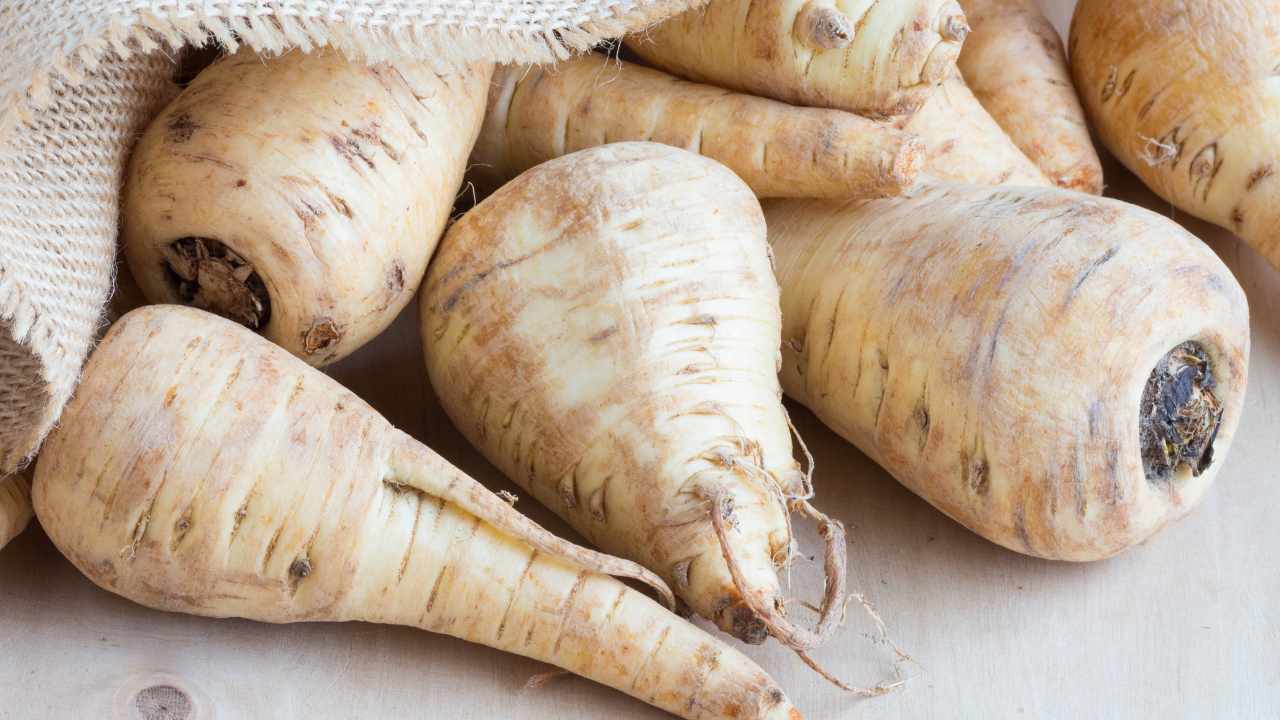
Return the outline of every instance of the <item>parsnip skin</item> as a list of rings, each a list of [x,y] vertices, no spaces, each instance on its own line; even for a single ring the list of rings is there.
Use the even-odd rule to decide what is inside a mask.
[[[420,297],[424,348],[430,380],[452,421],[489,460],[605,551],[629,557],[660,574],[692,609],[743,641],[763,642],[770,631],[797,650],[805,646],[787,629],[777,571],[791,556],[788,499],[805,493],[777,383],[779,321],[777,294],[759,204],[746,186],[722,165],[688,152],[652,143],[619,143],[581,151],[537,166],[502,188],[449,228]],[[718,541],[712,510],[735,522],[726,543]],[[736,554],[744,582],[734,580],[723,556],[726,548]],[[843,588],[843,557],[827,582]]]
[[[238,320],[316,366],[343,358],[383,330],[414,295],[452,207],[481,118],[491,65],[475,65],[439,73],[426,64],[402,63],[368,68],[330,50],[263,60],[247,50],[219,61],[205,71],[153,121],[133,152],[123,194],[123,238],[126,257],[141,289],[151,302],[192,304]]]
[[[649,65],[687,79],[803,106],[843,109],[871,117],[909,115],[918,110],[937,84],[953,71],[968,28],[959,5],[953,0],[745,0],[713,0],[625,40],[627,46]]]
[[[1230,272],[1202,242],[1162,216],[1111,200],[1049,188],[986,188],[934,187],[910,198],[831,204],[814,201],[769,201],[765,210],[782,290],[784,358],[781,376],[785,391],[941,511],[983,536],[1016,551],[1048,558],[1082,561],[1107,557],[1145,539],[1195,506],[1212,481],[1228,450],[1242,411],[1249,351],[1248,309],[1244,294]],[[1208,359],[1213,393],[1222,410],[1215,437],[1204,427],[1213,454],[1198,477],[1184,464],[1168,479],[1147,479],[1140,430],[1144,392],[1161,358],[1187,340],[1200,344]]]
[[[726,164],[761,197],[867,198],[897,196],[914,185],[925,150],[919,141],[907,133],[843,111],[799,107],[690,82],[645,67],[589,54],[551,67],[509,66],[498,69],[490,90],[488,109],[468,175],[487,194],[523,171],[542,162],[581,149],[618,141],[653,141],[689,150]]]
[[[1280,97],[1275,88],[1280,79],[1280,3],[1275,0],[1190,0],[1174,4],[1131,0],[1080,0],[1073,18],[1070,41],[1072,69],[1088,117],[1106,147],[1162,198],[1184,211],[1233,231],[1280,269]]]
[[[75,398],[38,460],[34,499],[41,522],[59,549],[96,584],[152,608],[215,617],[241,617],[274,623],[349,620],[410,625],[536,658],[616,688],[685,718],[800,718],[771,679],[747,659],[613,578],[581,568],[578,561],[595,555],[546,533],[430,450],[395,429],[358,398],[287,353],[237,325],[200,311],[169,306],[137,309],[116,323],[92,357]]]
[[[894,121],[896,126],[921,138],[926,147],[924,166],[921,174],[934,182],[940,181],[989,185],[1048,186],[1053,184],[1026,155],[1022,153],[978,101],[959,74],[953,74],[935,92],[915,115]]]
[[[1102,168],[1073,85],[1063,46],[1057,31],[1032,0],[959,0],[972,31],[965,41],[958,63],[963,77],[979,101],[1012,140],[1058,187],[1101,195],[1103,184]]]
[[[23,473],[19,473],[0,479],[0,549],[6,545],[26,528],[32,516],[29,479]]]

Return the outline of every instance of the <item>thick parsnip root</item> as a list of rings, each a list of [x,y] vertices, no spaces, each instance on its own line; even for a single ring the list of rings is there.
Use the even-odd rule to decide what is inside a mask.
[[[809,484],[792,455],[791,437],[776,378],[780,321],[777,296],[759,205],[747,187],[722,165],[682,150],[650,143],[618,143],[578,152],[537,166],[502,188],[452,225],[428,274],[421,299],[424,347],[430,379],[446,411],[461,430],[490,460],[599,547],[636,560],[659,573],[693,609],[743,641],[761,643],[770,633],[801,653],[819,643],[840,616],[844,583],[844,534],[840,524],[818,516],[828,540],[829,575],[818,630],[800,629],[786,618],[777,571],[793,553],[788,510],[808,511]]]
[[[992,185],[1049,186],[1053,184],[1026,155],[1022,153],[979,102],[958,73],[948,78],[914,116],[897,119],[895,126],[921,138],[926,147],[924,166],[921,174],[935,181]]]
[[[382,331],[413,297],[452,207],[480,121],[491,65],[473,65],[439,73],[429,65],[408,62],[370,67],[348,62],[333,50],[264,60],[246,49],[209,67],[151,123],[132,155],[123,197],[125,254],[139,286],[151,302],[190,304],[220,314],[256,330],[315,366],[339,360]]]
[[[873,117],[914,114],[937,85],[954,70],[968,26],[955,0],[815,0],[783,3],[760,0],[711,0],[707,5],[687,11],[643,33],[625,38],[626,46],[651,65],[678,76],[797,105],[841,109]]]
[[[29,479],[23,474],[19,473],[0,479],[0,549],[25,529],[32,516]]]
[[[978,100],[1014,142],[1058,187],[1096,194],[1102,193],[1103,183],[1101,164],[1091,141],[1082,106],[1075,92],[1063,47],[1058,33],[1033,0],[959,0],[973,31],[965,41],[958,63],[964,78]]]
[[[651,141],[679,147],[714,159],[731,168],[759,197],[800,197],[863,198],[896,196],[913,186],[923,158],[923,146],[909,133],[842,111],[799,107],[680,80],[662,72],[589,54],[550,68],[511,66],[498,70],[490,92],[488,110],[468,175],[486,193],[540,162],[589,147],[627,140]]]
[[[358,398],[287,353],[237,325],[198,310],[168,306],[134,310],[115,325],[91,358],[77,394],[38,460],[34,500],[40,520],[59,549],[96,584],[149,607],[215,617],[243,617],[272,623],[352,620],[409,625],[473,641],[557,665],[687,718],[800,718],[773,681],[752,662],[603,572],[636,577],[661,587],[661,582],[632,563],[576,547],[547,533],[427,448],[392,427]]]
[[[1128,0],[1081,0],[1075,9],[1070,38],[1072,71],[1088,116],[1107,148],[1159,196],[1186,212],[1232,230],[1280,269],[1280,56],[1280,0],[1191,0],[1175,3]]]
[[[913,197],[834,205],[811,201],[770,201],[765,208],[784,301],[783,388],[919,495],[975,532],[1016,551],[1048,558],[1082,560],[1104,558],[1143,540],[1191,509],[1209,487],[1229,447],[1242,411],[1249,351],[1248,310],[1244,294],[1230,272],[1203,243],[1166,218],[1122,203],[1053,188],[930,188]]]

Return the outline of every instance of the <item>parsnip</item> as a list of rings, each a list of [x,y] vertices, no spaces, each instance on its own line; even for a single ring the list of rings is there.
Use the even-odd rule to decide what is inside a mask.
[[[1061,40],[1054,26],[1044,17],[1034,0],[959,0],[972,30],[964,44],[958,63],[964,78],[978,100],[1014,142],[1057,186],[1100,195],[1103,183],[1101,163],[1092,144],[1082,107],[1076,95]]]
[[[41,522],[59,549],[97,585],[151,608],[215,617],[241,617],[274,623],[352,620],[412,625],[538,659],[614,687],[685,718],[800,718],[771,679],[747,659],[602,571],[663,583],[631,563],[584,550],[552,536],[424,446],[396,430],[358,398],[281,349],[231,322],[191,308],[153,306],[131,312],[113,326],[89,362],[78,391],[38,462],[33,499]]]
[[[689,10],[642,33],[625,38],[626,46],[651,65],[678,76],[797,105],[843,109],[874,117],[914,114],[939,82],[953,71],[968,28],[959,5],[953,0],[820,0],[781,2],[758,0],[711,0],[708,4]]]
[[[1162,198],[1186,212],[1222,226],[1242,237],[1276,267],[1280,267],[1280,99],[1280,0],[1190,0],[1176,3],[1129,0],[1081,0],[1076,8],[1070,38],[1072,70],[1090,121],[1109,150]]]
[[[497,466],[601,549],[635,559],[663,576],[694,610],[744,642],[763,642],[769,632],[803,654],[835,627],[844,587],[843,529],[806,503],[811,490],[792,453],[791,436],[777,381],[780,312],[760,207],[748,188],[722,165],[688,152],[653,143],[619,143],[584,150],[541,164],[500,189],[450,227],[428,274],[420,303],[428,374],[444,408],[462,432]],[[817,518],[827,541],[827,591],[817,631],[799,628],[786,617],[777,571],[793,553],[789,508]]]
[[[926,147],[924,166],[921,174],[937,181],[993,185],[1004,184],[1028,186],[1037,185],[1049,186],[1053,184],[1010,139],[979,102],[959,75],[954,74],[944,82],[915,115],[895,120],[896,126],[921,138]]]
[[[498,69],[490,91],[488,109],[468,174],[486,194],[530,167],[552,158],[597,145],[627,140],[655,141],[701,154],[727,165],[761,197],[883,197],[899,195],[914,184],[924,150],[916,138],[900,130],[842,111],[799,107],[680,80],[661,72],[629,63],[612,61],[599,54],[589,54],[552,67],[510,66]]]
[[[491,65],[475,65],[439,74],[432,66],[407,62],[370,67],[348,62],[332,50],[263,60],[248,50],[220,60],[206,70],[154,120],[133,152],[123,196],[125,254],[140,286],[151,302],[188,303],[235,319],[317,366],[340,359],[382,331],[414,295],[449,214],[480,122]]]
[[[1211,483],[1230,445],[1242,412],[1249,351],[1248,310],[1244,294],[1230,272],[1203,243],[1164,217],[1115,201],[1049,188],[938,187],[909,198],[830,204],[813,201],[771,201],[765,208],[782,291],[784,358],[781,376],[784,390],[934,506],[986,538],[1020,552],[1051,558],[1083,561],[1109,556],[1142,541],[1195,506]]]
[[[0,479],[0,549],[25,529],[32,516],[29,479],[23,474],[19,473]]]

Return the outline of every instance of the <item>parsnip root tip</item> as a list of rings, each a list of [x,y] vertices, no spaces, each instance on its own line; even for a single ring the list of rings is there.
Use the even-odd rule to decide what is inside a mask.
[[[939,33],[944,40],[963,44],[971,29],[965,16],[957,5],[952,10],[943,15],[940,24]]]
[[[841,623],[845,601],[847,553],[845,532],[842,524],[825,516],[804,499],[793,499],[788,502],[788,509],[815,520],[819,525],[819,534],[825,542],[824,564],[825,590],[816,627],[812,630],[795,625],[785,615],[785,602],[780,598],[765,598],[747,582],[733,543],[728,534],[733,524],[733,496],[728,490],[722,490],[711,498],[711,519],[724,559],[743,602],[774,638],[791,649],[810,667],[825,679],[846,690],[854,689],[828,672],[806,653],[823,643]]]
[[[797,16],[795,27],[797,40],[810,47],[822,50],[842,49],[848,47],[853,41],[855,29],[849,17],[832,6],[815,2],[808,2]]]

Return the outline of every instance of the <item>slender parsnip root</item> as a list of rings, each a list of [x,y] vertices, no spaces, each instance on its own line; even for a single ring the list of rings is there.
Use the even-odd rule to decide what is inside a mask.
[[[811,0],[807,2],[767,2],[763,0],[713,0],[625,40],[627,47],[651,65],[681,77],[797,105],[841,109],[873,117],[914,114],[937,85],[954,70],[968,27],[959,5],[953,0]]]
[[[1280,87],[1280,0],[1186,0],[1178,3],[1129,0],[1080,0],[1073,17],[1070,40],[1072,71],[1088,116],[1102,140],[1114,155],[1161,197],[1186,212],[1219,225],[1239,235],[1271,263],[1280,269]]]
[[[509,66],[498,70],[490,91],[488,109],[468,174],[486,194],[538,163],[578,150],[618,141],[651,141],[679,147],[728,165],[760,197],[872,198],[900,195],[914,184],[925,151],[919,141],[906,132],[842,111],[799,107],[689,82],[634,64],[609,60],[598,54],[589,54],[551,67]]]
[[[370,67],[348,62],[333,50],[264,59],[247,50],[220,60],[206,70],[153,121],[133,152],[123,195],[123,236],[125,253],[138,284],[151,302],[190,304],[241,322],[316,366],[340,359],[382,331],[413,297],[450,212],[481,118],[490,65],[472,65],[438,72],[430,65],[407,62]]]
[[[1013,141],[1057,186],[1100,195],[1103,185],[1102,168],[1090,137],[1082,106],[1075,92],[1060,36],[1033,0],[959,0],[973,31],[965,41],[958,63],[964,78],[980,102]]]
[[[914,197],[838,204],[809,201],[770,201],[765,208],[782,291],[784,354],[782,382],[786,392],[936,507],[984,537],[1019,552],[1055,559],[1090,560],[1111,555],[1142,541],[1192,508],[1210,485],[1230,445],[1242,411],[1249,351],[1248,310],[1244,293],[1229,271],[1203,243],[1164,217],[1116,201],[1050,188],[993,188],[931,187]]]
[[[0,479],[0,549],[25,529],[32,516],[29,479],[21,472]]]
[[[241,617],[274,623],[351,620],[408,625],[473,641],[557,665],[687,718],[800,718],[774,682],[751,661],[605,573],[638,578],[665,590],[661,581],[632,563],[576,547],[546,532],[433,452],[395,429],[357,397],[294,357],[238,325],[194,309],[155,305],[129,313],[112,328],[87,365],[78,392],[39,458],[34,491],[36,513],[55,544],[87,577],[104,588],[152,608],[216,617]]]
[[[455,424],[494,464],[605,551],[632,558],[662,575],[694,610],[744,642],[763,642],[769,633],[800,653],[818,644],[839,619],[844,583],[844,529],[807,505],[811,490],[795,459],[777,377],[780,320],[777,293],[759,203],[742,181],[721,165],[692,153],[654,143],[620,143],[583,150],[539,165],[502,188],[456,222],[445,236],[422,291],[421,310],[426,361],[431,382]],[[814,513],[827,539],[827,587],[816,632],[799,627],[787,618],[777,572],[794,552],[789,517],[791,509]]]
[[[919,137],[926,145],[924,166],[921,174],[935,181],[992,185],[1048,186],[1053,184],[1027,156],[1023,154],[979,102],[958,73],[948,78],[914,116],[895,120],[895,126]]]

